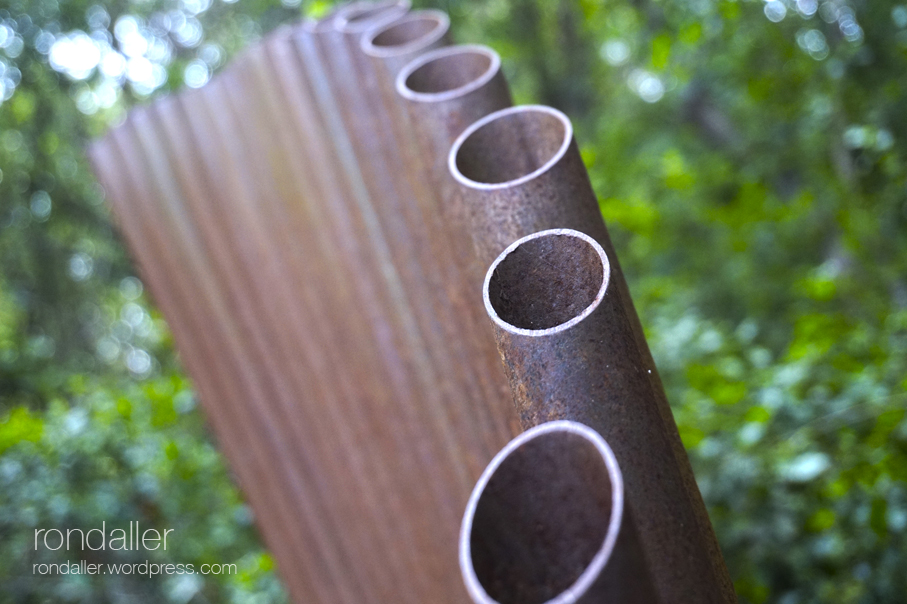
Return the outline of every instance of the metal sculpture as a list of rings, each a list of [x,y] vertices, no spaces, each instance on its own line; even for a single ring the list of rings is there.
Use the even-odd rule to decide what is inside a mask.
[[[279,29],[242,53],[202,88],[164,98],[137,110],[90,149],[91,158],[143,278],[166,318],[216,437],[255,513],[256,521],[295,602],[463,603],[478,592],[461,583],[456,554],[462,512],[487,463],[525,427],[558,416],[583,422],[611,441],[626,484],[625,535],[637,534],[641,552],[632,564],[645,566],[660,602],[731,602],[734,598],[684,452],[565,116],[549,108],[514,107],[495,51],[476,45],[452,46],[447,16],[437,11],[409,11],[408,1],[346,4],[325,18]],[[481,285],[488,266],[514,240],[544,228],[577,228],[601,246],[606,294],[587,318],[555,337],[529,339],[487,319]],[[501,301],[549,304],[545,287],[533,292],[518,283],[527,265],[506,252],[490,270],[485,295],[500,320],[508,321]],[[623,459],[640,445],[615,433],[605,415],[656,444],[639,459]],[[675,501],[655,496],[651,506],[638,502],[640,485],[663,484]],[[551,254],[580,267],[594,260],[582,244],[573,260],[555,245]],[[609,588],[648,601],[648,590],[610,579]],[[614,402],[624,394],[642,410],[635,420]],[[596,347],[573,336],[587,331],[608,344]],[[554,413],[551,398],[569,392],[562,405],[571,413]],[[513,601],[530,586],[517,584],[500,601]],[[609,565],[621,569],[623,547],[617,547]],[[552,353],[559,346],[592,361]],[[699,588],[677,575],[696,571]],[[519,255],[533,246],[521,241]]]

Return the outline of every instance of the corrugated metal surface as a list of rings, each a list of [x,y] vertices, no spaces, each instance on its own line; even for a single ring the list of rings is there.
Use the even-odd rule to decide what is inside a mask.
[[[449,42],[446,35],[411,45],[400,33],[373,58],[359,50],[361,32],[380,23],[383,13],[356,21],[350,33],[311,24],[280,30],[247,51],[200,90],[181,93],[131,113],[126,122],[91,147],[92,160],[141,273],[168,322],[218,440],[254,510],[258,525],[296,602],[467,602],[457,565],[457,531],[472,486],[495,453],[519,431],[508,387],[482,307],[480,282],[469,280],[452,255],[438,192],[429,179],[430,166],[415,145],[405,106],[395,96],[394,79],[401,65],[421,52]],[[446,19],[429,12],[425,16],[446,27]]]
[[[132,112],[124,124],[93,145],[90,156],[142,275],[168,321],[212,427],[255,512],[256,520],[295,601],[302,603],[459,603],[468,601],[457,564],[457,535],[469,494],[486,465],[521,429],[514,398],[525,426],[556,417],[583,421],[609,438],[625,474],[628,511],[636,520],[642,547],[661,601],[734,601],[710,525],[566,117],[546,107],[514,109],[495,52],[480,46],[451,46],[447,16],[432,10],[408,13],[407,1],[348,4],[326,20],[280,29],[246,51],[201,90],[183,92]],[[611,263],[608,315],[582,327],[607,347],[568,334],[572,358],[558,356],[556,338],[527,343],[498,329],[500,353],[482,301],[482,282],[489,265],[513,240],[538,230],[566,226],[591,235],[604,249]],[[603,379],[625,387],[645,412],[635,419],[616,404],[624,391],[604,388]],[[475,122],[501,109],[512,120],[490,130]],[[550,412],[551,394],[568,393],[575,399]],[[659,443],[642,461],[632,458],[652,437]],[[661,485],[670,492],[647,503],[644,491]],[[609,421],[628,422],[624,440]],[[609,358],[627,370],[611,378]],[[523,361],[524,353],[540,350],[539,363]],[[587,356],[604,362],[576,363]]]

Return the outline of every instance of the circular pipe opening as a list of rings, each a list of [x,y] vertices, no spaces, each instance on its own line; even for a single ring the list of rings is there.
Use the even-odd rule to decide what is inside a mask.
[[[610,275],[610,265],[603,248],[589,236],[571,229],[553,229],[536,233],[519,239],[502,252],[488,270],[484,283],[483,296],[487,312],[494,322],[507,331],[521,335],[544,336],[570,328],[590,314],[600,303],[606,292]]]
[[[366,54],[379,57],[387,57],[409,53],[428,46],[440,40],[449,30],[449,19],[443,11],[429,10],[411,13],[392,23],[379,26],[370,30],[363,36],[362,49]]]
[[[500,69],[501,64],[499,55],[488,47],[477,45],[458,45],[435,50],[418,57],[403,68],[397,78],[396,87],[400,95],[410,100],[425,102],[438,102],[452,99],[469,93],[487,83]]]
[[[560,111],[544,106],[517,106],[497,111],[477,121],[463,132],[453,144],[449,158],[449,167],[454,177],[464,185],[474,188],[485,189],[502,188],[522,183],[539,175],[549,169],[566,153],[573,136],[572,126],[568,118]]]
[[[355,2],[339,9],[334,20],[334,28],[343,33],[360,33],[369,29],[399,18],[409,10],[410,6],[409,0],[387,0],[380,2]]]
[[[623,483],[618,465],[610,448],[599,434],[587,426],[572,421],[555,421],[540,425],[515,438],[496,456],[480,478],[469,500],[460,533],[460,563],[467,589],[475,601],[482,604],[571,604],[587,591],[606,564],[616,543],[623,512]]]

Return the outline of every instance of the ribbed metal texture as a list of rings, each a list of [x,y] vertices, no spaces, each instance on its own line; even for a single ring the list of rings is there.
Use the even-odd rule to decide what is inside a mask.
[[[90,156],[143,278],[167,320],[218,441],[243,489],[294,601],[301,603],[462,603],[470,601],[457,564],[458,531],[472,488],[496,453],[524,428],[558,417],[583,422],[610,440],[626,484],[626,532],[633,528],[660,602],[730,602],[734,598],[707,516],[566,118],[548,107],[513,107],[496,52],[480,45],[451,46],[448,17],[437,11],[410,11],[407,0],[347,4],[323,20],[282,28],[244,52],[203,88],[169,97],[132,111],[125,122],[91,147]],[[482,285],[489,265],[513,241],[540,229],[575,228],[601,244],[610,266],[608,294],[594,316],[558,337],[525,339],[488,320]],[[589,598],[619,593],[648,603],[652,593],[619,580],[622,568],[639,568],[620,548]],[[534,305],[583,289],[580,281],[560,292],[520,287],[503,294],[498,280],[493,299],[529,297]],[[501,592],[502,601],[518,601],[526,587],[515,569],[513,591]],[[584,267],[582,249],[568,252],[569,264]],[[641,406],[630,415],[620,399]],[[517,270],[512,278],[533,280]]]
[[[469,493],[487,463],[519,430],[507,384],[481,303],[481,280],[469,279],[457,260],[433,174],[445,170],[446,152],[429,159],[419,151],[407,108],[394,89],[398,69],[417,55],[449,43],[447,16],[431,10],[405,14],[407,6],[395,2],[372,5],[353,4],[325,21],[281,29],[242,54],[202,89],[175,95],[131,112],[125,123],[94,144],[89,152],[144,281],[166,317],[216,436],[253,509],[257,524],[296,603],[468,602],[457,564],[457,533]]]

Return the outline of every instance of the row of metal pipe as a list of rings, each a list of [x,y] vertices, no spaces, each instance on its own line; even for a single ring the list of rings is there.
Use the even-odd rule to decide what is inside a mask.
[[[216,435],[255,513],[257,522],[295,601],[303,602],[585,602],[734,602],[733,589],[575,141],[570,120],[552,107],[513,106],[497,53],[481,45],[452,45],[448,16],[438,11],[410,11],[406,1],[346,4],[321,20],[285,27],[249,48],[199,91],[181,93],[130,113],[127,122],[93,145],[90,155],[150,291],[166,317]]]

